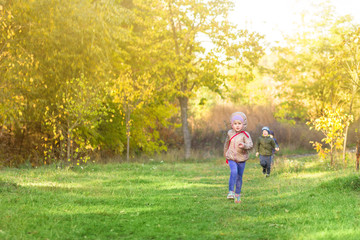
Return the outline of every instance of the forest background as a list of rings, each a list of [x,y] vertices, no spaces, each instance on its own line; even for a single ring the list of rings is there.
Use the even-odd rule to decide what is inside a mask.
[[[39,165],[57,163],[68,165],[80,165],[90,160],[96,162],[134,160],[141,157],[152,158],[153,154],[168,154],[173,158],[205,158],[221,155],[226,132],[230,128],[229,117],[232,112],[239,111],[246,113],[249,121],[248,130],[255,142],[263,126],[268,126],[274,131],[283,153],[316,150],[325,157],[330,153],[333,164],[333,149],[343,150],[356,146],[359,123],[359,59],[360,25],[350,16],[336,15],[336,9],[327,1],[303,13],[296,33],[285,37],[282,43],[270,43],[260,34],[234,25],[227,19],[235,4],[231,1],[206,1],[184,0],[180,1],[144,0],[92,1],[84,0],[67,1],[51,0],[26,1],[16,0],[8,1],[0,0],[0,152],[1,166]],[[344,150],[343,161],[351,161]]]

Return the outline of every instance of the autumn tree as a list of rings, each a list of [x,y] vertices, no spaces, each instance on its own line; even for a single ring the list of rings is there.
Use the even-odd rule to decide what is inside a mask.
[[[58,132],[61,128],[65,137],[69,131],[77,135],[74,139],[90,139],[94,137],[89,131],[85,137],[83,130],[84,124],[95,119],[99,119],[100,115],[94,118],[93,114],[100,114],[101,111],[94,110],[94,105],[99,105],[98,101],[104,98],[106,83],[110,75],[112,61],[111,56],[115,48],[109,42],[110,37],[119,41],[126,37],[126,30],[121,25],[127,20],[126,12],[119,4],[112,2],[107,3],[103,2],[75,1],[53,1],[12,1],[8,6],[14,16],[14,24],[21,27],[21,36],[16,37],[17,48],[31,54],[34,63],[32,67],[23,74],[17,70],[9,73],[7,77],[16,91],[21,93],[20,99],[23,110],[17,113],[24,116],[21,122],[26,132],[22,132],[22,138],[30,140],[29,144],[37,143],[36,147],[26,146],[30,149],[36,149],[37,153],[32,154],[38,157],[38,152],[42,152],[39,146],[43,146],[43,150],[49,152],[49,147],[60,147],[58,140]],[[55,130],[48,128],[47,123],[54,121],[55,117],[62,119],[70,113],[69,108],[77,107],[78,113],[73,112],[73,117],[78,116],[80,121],[75,124],[69,124],[65,121],[56,121],[57,125],[64,124]],[[90,110],[87,106],[91,106],[92,112],[91,116],[83,113]],[[110,19],[111,15],[117,16]],[[55,152],[62,153],[59,149]],[[68,92],[71,87],[71,94]],[[18,115],[15,119],[20,119]]]
[[[307,124],[310,125],[310,129],[314,128],[314,129],[323,133],[324,137],[321,141],[325,144],[317,142],[312,142],[314,147],[322,158],[325,158],[328,153],[330,156],[330,163],[333,168],[336,162],[334,161],[336,160],[334,154],[337,149],[342,149],[344,140],[344,133],[346,126],[348,126],[351,121],[353,121],[353,116],[342,113],[344,112],[340,109],[333,110],[329,109],[325,109],[324,114],[318,118],[310,120]]]
[[[282,119],[294,120],[305,120],[310,117],[314,118],[318,118],[323,115],[325,110],[329,107],[333,109],[344,108],[347,115],[356,115],[357,107],[357,103],[359,96],[359,51],[358,46],[359,36],[358,25],[353,23],[353,19],[349,16],[337,16],[335,10],[331,5],[321,3],[318,9],[317,19],[312,23],[304,23],[303,30],[299,34],[288,39],[288,45],[285,47],[278,48],[278,61],[276,65],[276,70],[275,78],[284,83],[280,88],[279,95],[281,95],[283,100],[278,107],[277,116]],[[344,131],[343,152],[342,156],[344,165],[346,165],[346,149],[348,134],[348,130],[351,122],[347,121]]]
[[[165,71],[165,77],[169,80],[170,96],[174,96],[177,100],[180,107],[180,111],[184,144],[185,158],[189,158],[191,153],[191,135],[188,121],[189,105],[189,101],[200,88],[205,87],[215,92],[220,93],[221,88],[224,84],[224,80],[228,77],[224,70],[231,66],[246,66],[250,69],[257,65],[258,60],[262,53],[262,49],[259,43],[260,37],[259,35],[245,31],[240,31],[228,21],[228,13],[233,9],[233,2],[228,0],[224,1],[202,1],[188,0],[184,1],[172,0],[157,1],[157,6],[153,5],[155,9],[160,9],[159,13],[157,26],[155,34],[162,43],[161,52],[163,56],[163,68]]]
[[[118,106],[117,110],[124,118],[126,130],[126,154],[128,162],[130,158],[131,145],[134,149],[139,148],[145,153],[166,150],[166,145],[160,138],[157,128],[157,123],[166,126],[170,123],[166,120],[175,113],[171,103],[168,102],[167,86],[170,84],[164,79],[163,60],[163,39],[159,38],[161,34],[161,23],[158,18],[162,11],[158,7],[157,2],[145,1],[125,1],[122,5],[131,12],[130,20],[122,25],[129,30],[127,38],[120,41],[113,41],[114,46],[123,50],[112,54],[113,59],[112,66],[113,67],[111,80],[112,84],[110,94],[113,100]],[[115,61],[120,58],[122,61]]]
[[[29,73],[35,62],[32,54],[21,46],[20,40],[23,36],[23,26],[18,22],[19,18],[16,11],[13,12],[9,4],[0,5],[0,125],[1,129],[0,138],[5,134],[9,136],[14,136],[16,144],[12,145],[12,155],[20,155],[23,147],[23,135],[27,133],[26,122],[30,122],[30,117],[33,112],[34,106],[28,99],[32,94],[32,85],[34,80]],[[31,108],[33,111],[26,111]],[[11,141],[8,141],[10,146]],[[2,151],[6,151],[4,148]],[[11,159],[12,157],[7,158]]]
[[[333,46],[340,50],[333,56],[334,61],[338,64],[339,70],[344,71],[345,77],[343,84],[344,92],[344,100],[348,105],[348,109],[347,114],[352,115],[357,102],[359,98],[360,84],[359,76],[360,72],[360,49],[359,45],[360,41],[360,25],[351,25],[346,28],[340,35],[342,41],[338,45]],[[345,128],[344,135],[343,158],[345,164],[346,148],[348,135],[348,131],[350,122],[349,121]]]
[[[348,32],[352,20],[348,17],[340,17],[336,16],[333,7],[325,4],[320,6],[313,22],[305,22],[297,35],[289,37],[286,46],[277,48],[278,60],[275,65],[273,77],[283,83],[279,88],[279,95],[282,100],[277,109],[277,117],[281,119],[296,120],[306,120],[309,116],[314,117],[318,117],[323,114],[324,109],[328,107],[336,109],[344,106],[348,104],[349,90],[347,86],[348,78],[345,68],[340,66],[339,61],[335,61],[335,56],[339,56],[338,60],[340,60],[345,53],[343,45],[342,35]]]
[[[103,121],[102,116],[107,113],[107,108],[105,104],[105,94],[100,92],[104,89],[98,85],[94,87],[90,85],[88,80],[82,75],[82,77],[68,80],[54,97],[59,100],[55,102],[55,108],[47,108],[44,114],[47,116],[45,124],[53,134],[50,139],[44,139],[45,143],[44,160],[48,163],[55,159],[65,160],[71,164],[77,164],[86,163],[89,158],[87,153],[95,147],[92,143],[90,135],[98,126]]]
[[[226,18],[233,5],[231,1],[172,1],[162,0],[150,1],[146,0],[132,1],[90,1],[84,0],[68,1],[50,0],[28,1],[8,1],[2,12],[3,30],[0,43],[2,47],[0,69],[2,76],[0,84],[1,92],[1,111],[6,114],[2,116],[3,129],[7,128],[13,131],[19,151],[26,141],[26,153],[29,158],[40,158],[44,152],[48,161],[59,159],[74,159],[77,150],[98,149],[106,142],[99,135],[108,129],[116,129],[118,138],[123,140],[126,134],[127,157],[130,153],[130,146],[139,151],[151,152],[165,150],[167,145],[162,141],[158,131],[159,126],[169,126],[169,118],[177,113],[174,108],[176,100],[180,107],[182,127],[185,145],[185,158],[190,156],[191,140],[188,118],[188,102],[200,88],[205,87],[219,94],[224,86],[228,68],[246,67],[250,73],[262,54],[262,49],[258,42],[261,36],[245,31],[238,31]],[[113,127],[115,118],[118,125],[124,123],[125,127]],[[203,42],[211,42],[211,46],[205,46]],[[123,149],[121,143],[117,149]]]

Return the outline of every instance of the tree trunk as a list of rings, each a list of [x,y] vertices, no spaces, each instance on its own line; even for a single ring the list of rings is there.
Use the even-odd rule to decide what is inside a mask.
[[[359,165],[360,151],[360,140],[358,140],[357,144],[356,159],[356,171],[359,171]]]
[[[130,158],[129,154],[130,150],[130,128],[129,123],[127,118],[126,127],[127,143],[127,149],[126,158],[127,162],[129,162],[129,158]]]
[[[188,98],[186,97],[179,97],[180,106],[181,110],[181,115],[182,129],[184,141],[184,154],[185,159],[186,159],[190,158],[191,154],[191,137],[188,124],[188,118],[187,114],[188,110]]]
[[[344,138],[343,151],[343,161],[345,169],[347,167],[346,156],[346,149],[347,139],[349,124],[347,124],[345,130]]]
[[[352,94],[350,102],[349,110],[348,115],[350,116],[352,113],[352,108],[355,98],[356,94],[358,93],[359,83],[358,67],[358,64],[357,66],[357,70],[353,71],[352,72],[348,65],[348,68],[352,81],[353,86],[352,84],[353,89],[352,90]],[[350,122],[349,122],[346,127],[344,139],[343,154],[343,160],[345,163],[346,151],[346,146],[348,134],[348,129]],[[358,161],[358,158],[357,159]],[[345,166],[346,168],[346,165]]]
[[[130,151],[130,127],[131,129],[130,123],[131,125],[130,120],[130,110],[127,110],[126,117],[126,127],[127,143],[127,152],[126,159],[128,163],[130,159],[129,153]]]
[[[348,130],[350,122],[348,123],[347,123],[345,131],[344,139],[343,152],[343,161],[345,165],[345,169],[346,167],[346,147],[348,134]],[[352,97],[350,103],[348,115],[350,116],[352,113],[352,107],[355,96],[355,95],[357,92],[357,88],[355,88],[352,94]]]
[[[71,160],[71,135],[70,130],[68,130],[67,135],[67,161],[70,162]]]
[[[331,161],[330,165],[333,167],[334,167],[334,163],[333,148],[333,143],[331,143],[330,148],[330,153]]]

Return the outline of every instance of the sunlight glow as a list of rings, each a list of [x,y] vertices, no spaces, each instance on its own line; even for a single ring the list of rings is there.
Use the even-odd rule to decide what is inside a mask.
[[[42,187],[46,187],[63,188],[79,188],[82,186],[79,184],[71,183],[63,184],[56,182],[29,182],[25,183],[18,183],[18,185],[23,186],[27,186]]]
[[[296,176],[298,178],[320,178],[318,179],[323,178],[324,180],[324,176],[328,175],[329,174],[325,172],[321,172],[315,173],[312,172],[308,173],[301,173]]]
[[[310,9],[313,3],[320,3],[325,1],[301,0],[275,0],[271,1],[265,0],[255,0],[251,1],[241,0],[235,0],[235,10],[230,16],[230,18],[233,23],[238,25],[239,29],[248,29],[251,31],[255,31],[265,35],[267,40],[272,43],[276,41],[281,41],[283,38],[283,34],[289,34],[296,33],[297,29],[297,24],[301,22],[301,14],[302,12]],[[349,14],[353,16],[356,22],[360,24],[360,17],[358,13],[360,12],[360,2],[351,0],[330,0],[330,3],[335,6],[335,10],[338,16],[341,16]]]

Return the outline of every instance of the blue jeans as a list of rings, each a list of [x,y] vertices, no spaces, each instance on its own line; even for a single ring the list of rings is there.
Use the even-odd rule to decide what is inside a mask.
[[[241,192],[242,183],[242,179],[245,167],[245,162],[242,162],[238,163],[234,161],[230,160],[228,160],[228,164],[230,168],[229,188],[229,191],[234,191],[234,187],[236,186],[235,194],[240,194]]]

